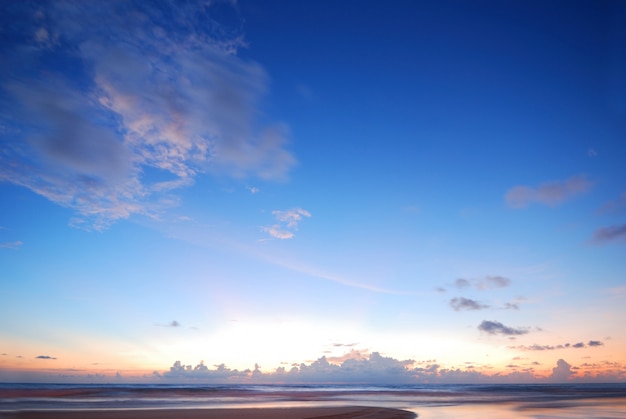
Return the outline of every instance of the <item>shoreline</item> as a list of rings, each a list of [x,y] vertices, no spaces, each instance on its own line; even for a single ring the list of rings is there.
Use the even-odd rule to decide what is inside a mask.
[[[339,407],[279,407],[221,408],[141,409],[75,410],[57,410],[8,412],[0,413],[0,418],[5,419],[15,418],[24,419],[152,419],[240,419],[246,418],[265,419],[348,419],[357,418],[380,419],[415,419],[417,415],[408,411],[397,409],[377,407],[351,406]]]

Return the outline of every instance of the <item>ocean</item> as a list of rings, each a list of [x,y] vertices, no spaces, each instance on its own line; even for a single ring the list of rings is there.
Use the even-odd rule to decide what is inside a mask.
[[[132,409],[263,407],[338,406],[354,405],[397,408],[410,411],[424,419],[514,418],[555,419],[590,418],[609,419],[626,418],[626,383],[614,384],[546,384],[524,385],[404,385],[392,386],[284,385],[207,385],[91,384],[6,384],[0,384],[0,419],[16,412],[37,410]]]

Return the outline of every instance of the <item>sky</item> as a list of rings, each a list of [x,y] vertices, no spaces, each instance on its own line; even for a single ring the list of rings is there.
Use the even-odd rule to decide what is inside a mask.
[[[0,381],[284,382],[375,383],[626,381],[626,28],[626,3],[619,1],[351,1],[231,1],[30,1],[0,3],[0,308]]]

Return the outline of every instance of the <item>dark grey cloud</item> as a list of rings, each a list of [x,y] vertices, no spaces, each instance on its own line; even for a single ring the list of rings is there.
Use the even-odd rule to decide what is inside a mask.
[[[508,309],[519,310],[519,306],[518,303],[510,302],[506,302],[503,308],[504,309]]]
[[[516,186],[507,191],[505,198],[507,205],[513,208],[522,208],[534,203],[538,203],[553,206],[561,203],[573,197],[584,193],[591,189],[592,184],[585,175],[580,175],[569,178],[565,181],[558,181],[545,183],[536,187],[526,186]]]
[[[617,225],[606,227],[600,228],[595,231],[593,235],[592,242],[599,244],[618,240],[626,243],[626,223],[621,225]]]
[[[572,345],[573,348],[584,348],[585,346],[586,345],[582,342],[578,342],[578,343]]]
[[[588,346],[593,347],[603,346],[604,345],[603,342],[594,340],[590,340],[588,343]]]
[[[455,311],[468,310],[480,310],[484,309],[489,308],[489,306],[481,303],[472,299],[462,298],[464,297],[457,297],[459,298],[454,298],[450,300],[450,305]]]
[[[528,330],[519,328],[514,328],[506,326],[499,322],[495,321],[482,321],[478,328],[481,331],[489,334],[494,335],[498,334],[511,336],[518,335],[522,335],[528,333]]]
[[[52,360],[56,360],[57,358],[51,356],[45,355],[40,355],[35,358],[37,359],[41,359]]]
[[[174,320],[168,325],[171,327],[179,327],[181,326],[179,322],[175,320]]]

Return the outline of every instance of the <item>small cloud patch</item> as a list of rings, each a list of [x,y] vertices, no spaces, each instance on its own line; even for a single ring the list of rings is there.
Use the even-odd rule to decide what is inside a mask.
[[[462,296],[458,298],[454,298],[450,300],[450,306],[456,311],[467,310],[471,311],[476,310],[480,310],[484,309],[489,308],[489,306],[481,303],[472,299],[463,298]]]
[[[510,286],[512,281],[508,278],[503,276],[497,275],[488,275],[484,277],[476,279],[470,279],[460,278],[456,279],[453,285],[458,289],[465,289],[473,287],[474,288],[481,291],[493,289],[504,288]]]
[[[268,233],[271,237],[282,240],[286,239],[290,239],[294,237],[300,223],[303,219],[312,217],[311,216],[310,212],[301,208],[296,208],[284,211],[276,210],[272,212],[278,222],[275,224],[261,227],[261,231]]]
[[[525,345],[511,346],[508,348],[528,351],[547,351],[565,349],[573,348],[576,349],[580,349],[588,347],[599,347],[604,345],[604,343],[600,341],[594,340],[590,340],[587,344],[580,342],[573,344],[568,343],[555,345],[541,345],[537,344],[529,345]]]
[[[4,248],[8,249],[17,250],[22,246],[23,242],[21,241],[16,241],[12,242],[8,242],[0,243],[0,248]]]
[[[528,333],[528,330],[518,328],[514,328],[506,326],[499,322],[495,321],[488,321],[484,320],[478,327],[479,330],[486,333],[491,335],[495,335],[499,334],[502,335],[511,336],[522,335]]]
[[[600,228],[595,231],[593,235],[592,242],[597,244],[601,244],[613,241],[621,241],[626,243],[626,223],[621,225],[617,225],[606,227]]]
[[[586,175],[580,175],[569,178],[565,181],[557,181],[545,183],[535,187],[519,185],[512,188],[505,194],[505,200],[508,206],[512,208],[523,208],[531,204],[536,203],[552,206],[557,205],[573,197],[584,193],[591,189],[593,183],[586,179]]]

